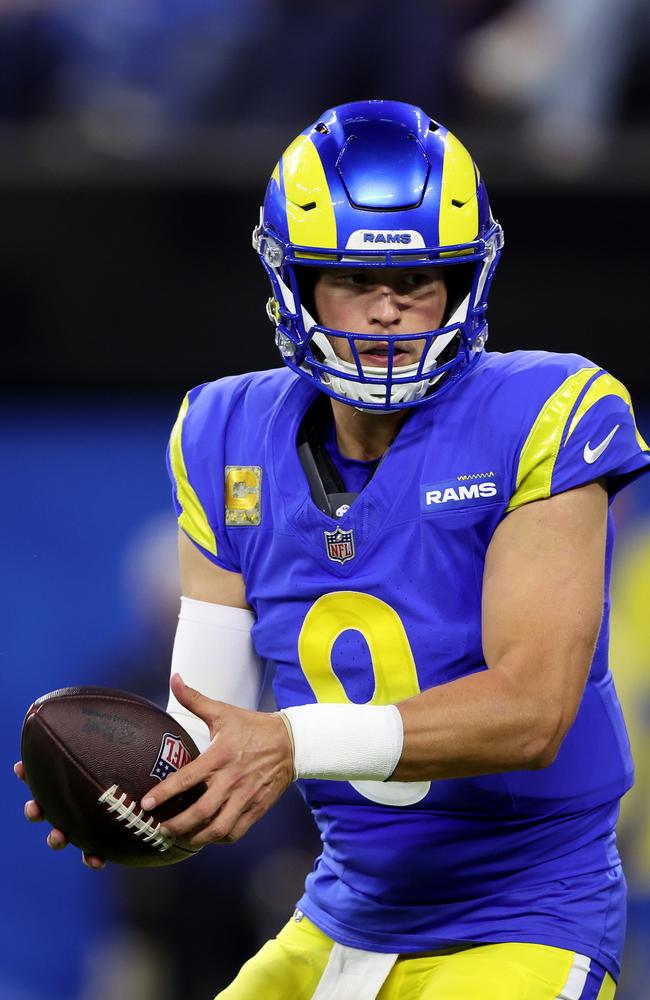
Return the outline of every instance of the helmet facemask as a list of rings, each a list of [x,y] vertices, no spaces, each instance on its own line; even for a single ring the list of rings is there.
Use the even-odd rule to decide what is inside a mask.
[[[339,268],[386,267],[386,262],[377,263],[377,254],[371,263],[346,254],[336,265],[325,260],[317,260],[307,265],[294,256],[301,248],[287,247],[293,260],[288,261],[275,237],[267,237],[257,228],[254,235],[262,260],[275,292],[267,311],[276,328],[276,343],[285,362],[290,368],[319,382],[322,390],[337,399],[368,411],[383,412],[415,405],[429,396],[436,385],[439,393],[443,383],[453,383],[460,373],[483,348],[487,339],[486,297],[502,244],[501,228],[494,222],[494,232],[471,262],[437,257],[425,264],[421,257],[410,256],[391,266],[419,268],[429,265],[444,270],[448,299],[443,327],[411,334],[372,334],[338,330],[320,324],[316,316],[313,291],[318,268],[335,266]],[[357,345],[374,340],[387,343],[389,352],[386,367],[364,365]],[[395,344],[421,340],[423,348],[419,361],[405,365],[392,365]],[[342,360],[334,346],[339,339],[349,345],[354,362]]]

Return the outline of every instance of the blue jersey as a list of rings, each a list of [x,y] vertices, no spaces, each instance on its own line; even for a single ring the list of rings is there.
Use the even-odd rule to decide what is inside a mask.
[[[210,560],[244,576],[248,601],[256,616],[252,637],[258,653],[274,671],[274,688],[279,708],[314,702],[395,702],[486,668],[481,644],[481,590],[486,551],[496,527],[510,510],[604,476],[611,495],[650,464],[648,449],[636,429],[629,396],[622,383],[581,357],[537,352],[483,353],[455,387],[410,413],[370,481],[336,521],[315,506],[297,452],[296,435],[319,390],[285,369],[228,378],[193,389],[185,398],[170,441],[169,460],[179,524]],[[557,946],[593,956],[617,976],[624,929],[625,886],[614,836],[619,798],[632,784],[632,765],[626,732],[608,663],[608,591],[613,535],[609,524],[603,623],[580,708],[554,763],[545,769],[429,782],[301,781],[302,791],[320,829],[323,847],[298,906],[333,939],[347,945],[381,951],[413,952],[444,948],[459,942],[527,941]]]

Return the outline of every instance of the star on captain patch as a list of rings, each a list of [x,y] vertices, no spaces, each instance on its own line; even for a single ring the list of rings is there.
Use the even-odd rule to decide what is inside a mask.
[[[355,548],[353,530],[343,531],[338,525],[336,530],[332,532],[324,531],[327,552],[329,559],[333,561],[337,561],[343,564],[355,557]]]
[[[262,468],[258,466],[233,466],[227,465],[225,469],[225,526],[258,526],[261,521],[261,490]]]

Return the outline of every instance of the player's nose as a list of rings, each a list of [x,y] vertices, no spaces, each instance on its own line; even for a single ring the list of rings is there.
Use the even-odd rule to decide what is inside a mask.
[[[384,327],[393,325],[399,322],[401,315],[401,311],[399,307],[397,292],[389,285],[379,285],[375,290],[368,305],[368,319],[371,324],[378,324]]]

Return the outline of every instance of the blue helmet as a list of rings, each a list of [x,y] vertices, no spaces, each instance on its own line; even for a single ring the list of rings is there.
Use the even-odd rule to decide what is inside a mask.
[[[360,408],[383,412],[414,406],[434,397],[460,377],[483,347],[487,337],[487,295],[503,244],[502,229],[492,216],[484,183],[469,153],[452,134],[417,107],[399,102],[375,100],[345,104],[327,111],[290,144],[273,171],[252,241],[273,286],[266,310],[276,327],[276,343],[287,366],[331,396]],[[412,335],[383,333],[379,336],[332,329],[318,323],[308,291],[307,268],[421,268],[425,266],[451,268],[447,275],[448,306],[442,327]],[[376,339],[388,344],[387,367],[362,366],[358,342]],[[421,340],[424,346],[418,363],[392,366],[396,341]],[[341,360],[329,339],[341,338],[349,343],[354,363]]]

